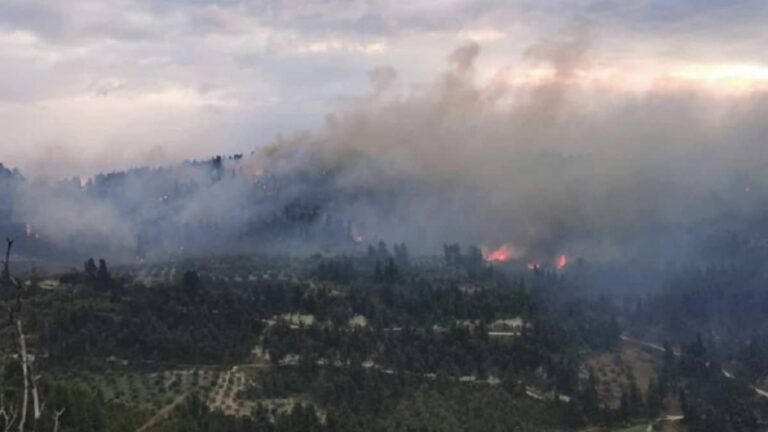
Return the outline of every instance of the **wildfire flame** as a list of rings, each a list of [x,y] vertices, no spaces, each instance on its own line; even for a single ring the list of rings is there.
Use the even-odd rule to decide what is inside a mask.
[[[516,257],[516,251],[511,245],[507,244],[500,245],[500,247],[485,254],[485,261],[493,263],[504,263],[510,261]]]
[[[555,266],[557,270],[561,270],[565,269],[568,265],[569,263],[569,259],[566,255],[562,254],[557,257],[555,261]]]
[[[33,226],[31,224],[27,224],[26,227],[25,231],[26,237],[30,238],[39,239],[41,234],[34,232]]]
[[[250,179],[252,181],[256,181],[263,177],[265,173],[262,165],[261,160],[255,157],[250,157],[243,161],[239,168],[240,173],[246,178]]]
[[[351,224],[350,229],[350,234],[354,242],[359,244],[360,243],[364,242],[365,238],[361,231],[355,226]]]

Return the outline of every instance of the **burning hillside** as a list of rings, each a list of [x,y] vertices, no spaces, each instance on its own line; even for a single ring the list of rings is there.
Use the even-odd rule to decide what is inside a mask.
[[[505,263],[517,258],[518,254],[512,245],[508,244],[504,244],[496,249],[488,251],[484,253],[484,258],[487,262],[494,263]]]
[[[554,49],[529,60],[558,68],[558,73],[532,86],[514,89],[496,81],[480,82],[476,71],[480,47],[471,43],[452,52],[442,77],[425,91],[399,95],[393,84],[396,74],[369,97],[330,116],[324,131],[286,139],[255,153],[161,168],[143,168],[54,183],[0,178],[12,209],[1,210],[18,224],[31,224],[38,236],[62,247],[96,250],[127,257],[180,250],[233,251],[278,247],[296,251],[295,241],[308,251],[377,241],[406,242],[414,249],[434,252],[444,241],[493,245],[500,238],[514,241],[484,251],[487,262],[503,263],[527,257],[554,259],[553,268],[565,269],[571,260],[559,250],[600,260],[620,260],[642,256],[665,260],[682,258],[690,251],[679,247],[684,228],[717,218],[724,207],[759,213],[759,203],[768,201],[765,175],[766,153],[742,137],[762,135],[761,105],[739,101],[732,117],[702,125],[709,112],[694,99],[668,95],[651,100],[613,102],[636,113],[627,117],[623,107],[595,114],[580,105],[568,77],[577,70],[587,52],[569,53],[571,62],[561,63]],[[734,123],[755,132],[735,135]],[[687,160],[696,160],[696,170],[690,169]],[[712,143],[729,141],[727,148]]]

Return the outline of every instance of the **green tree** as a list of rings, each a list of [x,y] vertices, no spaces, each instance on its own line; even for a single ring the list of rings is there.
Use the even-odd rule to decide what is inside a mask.
[[[104,281],[109,281],[111,278],[106,262],[104,259],[99,259],[99,263],[97,272],[96,273],[96,277],[99,281],[106,282]]]
[[[95,279],[97,275],[97,267],[95,262],[93,258],[89,258],[84,264],[84,273],[88,276],[93,279]]]
[[[598,382],[594,372],[590,369],[589,374],[581,396],[584,413],[589,422],[595,424],[600,418],[601,413],[598,389]]]
[[[632,417],[638,417],[644,414],[645,410],[643,398],[642,393],[637,383],[636,379],[634,375],[630,375],[629,380],[629,388],[628,401],[630,405],[630,410]]]
[[[646,410],[648,418],[655,419],[660,415],[663,407],[663,393],[660,385],[657,379],[651,379],[647,392],[646,401]]]

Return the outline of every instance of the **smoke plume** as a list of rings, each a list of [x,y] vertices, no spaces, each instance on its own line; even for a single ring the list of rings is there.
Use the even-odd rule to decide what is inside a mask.
[[[754,92],[744,96],[722,96],[689,87],[670,87],[667,82],[640,93],[585,86],[578,78],[580,69],[589,63],[590,34],[582,29],[562,38],[540,42],[523,52],[531,65],[548,68],[553,74],[522,84],[504,80],[506,70],[481,81],[477,63],[482,60],[481,46],[471,42],[448,55],[444,73],[427,89],[409,91],[395,85],[399,76],[391,66],[370,71],[371,93],[328,117],[324,130],[281,141],[241,158],[125,173],[102,192],[98,184],[71,186],[62,194],[61,187],[23,182],[14,197],[14,220],[31,224],[53,243],[72,246],[77,238],[89,239],[81,244],[132,254],[149,244],[165,253],[184,247],[235,251],[275,243],[275,232],[289,231],[296,242],[345,238],[352,228],[368,241],[406,241],[412,249],[435,253],[443,242],[456,242],[495,246],[511,243],[522,255],[547,258],[566,253],[595,260],[680,259],[693,255],[702,227],[727,230],[734,220],[759,219],[764,212],[768,182],[766,147],[768,103],[765,93]]]

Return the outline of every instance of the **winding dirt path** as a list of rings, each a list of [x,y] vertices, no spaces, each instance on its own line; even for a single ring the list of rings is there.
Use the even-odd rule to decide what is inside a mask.
[[[172,401],[172,402],[161,409],[139,428],[135,432],[146,432],[166,418],[172,411],[174,409],[182,403],[183,403],[188,395],[189,394],[185,392]]]

